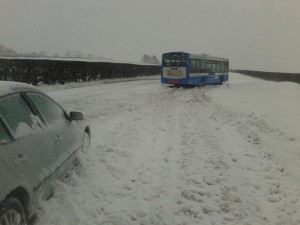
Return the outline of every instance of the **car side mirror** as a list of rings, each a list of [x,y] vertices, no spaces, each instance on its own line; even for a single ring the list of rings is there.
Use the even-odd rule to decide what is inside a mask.
[[[70,112],[70,119],[73,120],[83,120],[83,114],[80,112],[72,112],[74,111]]]

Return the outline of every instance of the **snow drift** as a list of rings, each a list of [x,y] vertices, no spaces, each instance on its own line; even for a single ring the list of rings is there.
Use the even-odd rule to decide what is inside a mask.
[[[269,82],[231,73],[229,83],[222,86],[210,86],[188,89],[178,88],[170,88],[160,85],[158,75],[156,80],[144,80],[109,84],[99,83],[84,87],[69,86],[71,89],[64,89],[60,86],[41,87],[48,90],[48,94],[67,108],[82,111],[92,127],[92,147],[89,153],[81,154],[82,164],[80,173],[72,172],[63,182],[57,181],[55,196],[42,204],[37,224],[70,224],[134,225],[143,224],[147,225],[222,224],[261,224],[265,225],[283,224],[287,225],[300,224],[300,188],[300,154],[299,150],[300,142],[300,90],[298,84]]]

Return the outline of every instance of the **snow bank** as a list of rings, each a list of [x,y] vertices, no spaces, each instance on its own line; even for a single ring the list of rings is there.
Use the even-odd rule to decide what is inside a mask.
[[[299,153],[299,106],[296,101],[300,98],[299,86],[291,83],[277,83],[264,81],[237,74],[231,74],[229,84],[221,86],[207,86],[203,88],[184,89],[161,87],[159,79],[105,84],[70,89],[50,91],[47,93],[67,108],[82,111],[90,123],[92,130],[92,148],[88,154],[81,154],[82,167],[79,175],[74,171],[62,182],[57,182],[55,196],[48,201],[43,202],[37,225],[56,224],[99,224],[106,225],[175,224],[179,225],[190,224],[233,224],[240,225],[259,224],[264,225],[283,224],[287,225],[300,224]]]

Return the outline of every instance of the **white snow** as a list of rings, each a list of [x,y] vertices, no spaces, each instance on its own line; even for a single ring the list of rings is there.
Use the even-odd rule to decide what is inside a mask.
[[[62,86],[40,87],[56,100],[69,110],[82,111],[90,123],[92,132],[91,152],[81,154],[82,166],[79,175],[74,170],[63,182],[57,181],[55,194],[49,201],[43,201],[37,225],[57,224],[72,225],[78,224],[87,225],[93,224],[112,225],[165,225],[218,224],[273,225],[278,224],[291,225],[300,224],[300,148],[300,104],[300,89],[298,84],[270,82],[231,73],[229,83],[222,86],[210,86],[189,89],[164,87],[160,83],[159,76],[154,80],[145,80],[111,83],[70,84],[66,90]]]
[[[33,130],[32,129],[28,124],[24,122],[20,122],[17,127],[16,130],[16,137],[21,138],[29,135],[33,133]]]

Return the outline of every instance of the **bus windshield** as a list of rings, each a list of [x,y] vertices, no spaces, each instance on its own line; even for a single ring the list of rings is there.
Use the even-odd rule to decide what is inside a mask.
[[[185,67],[186,65],[186,58],[185,54],[179,53],[174,53],[170,54],[165,54],[163,57],[162,62],[164,67]]]

